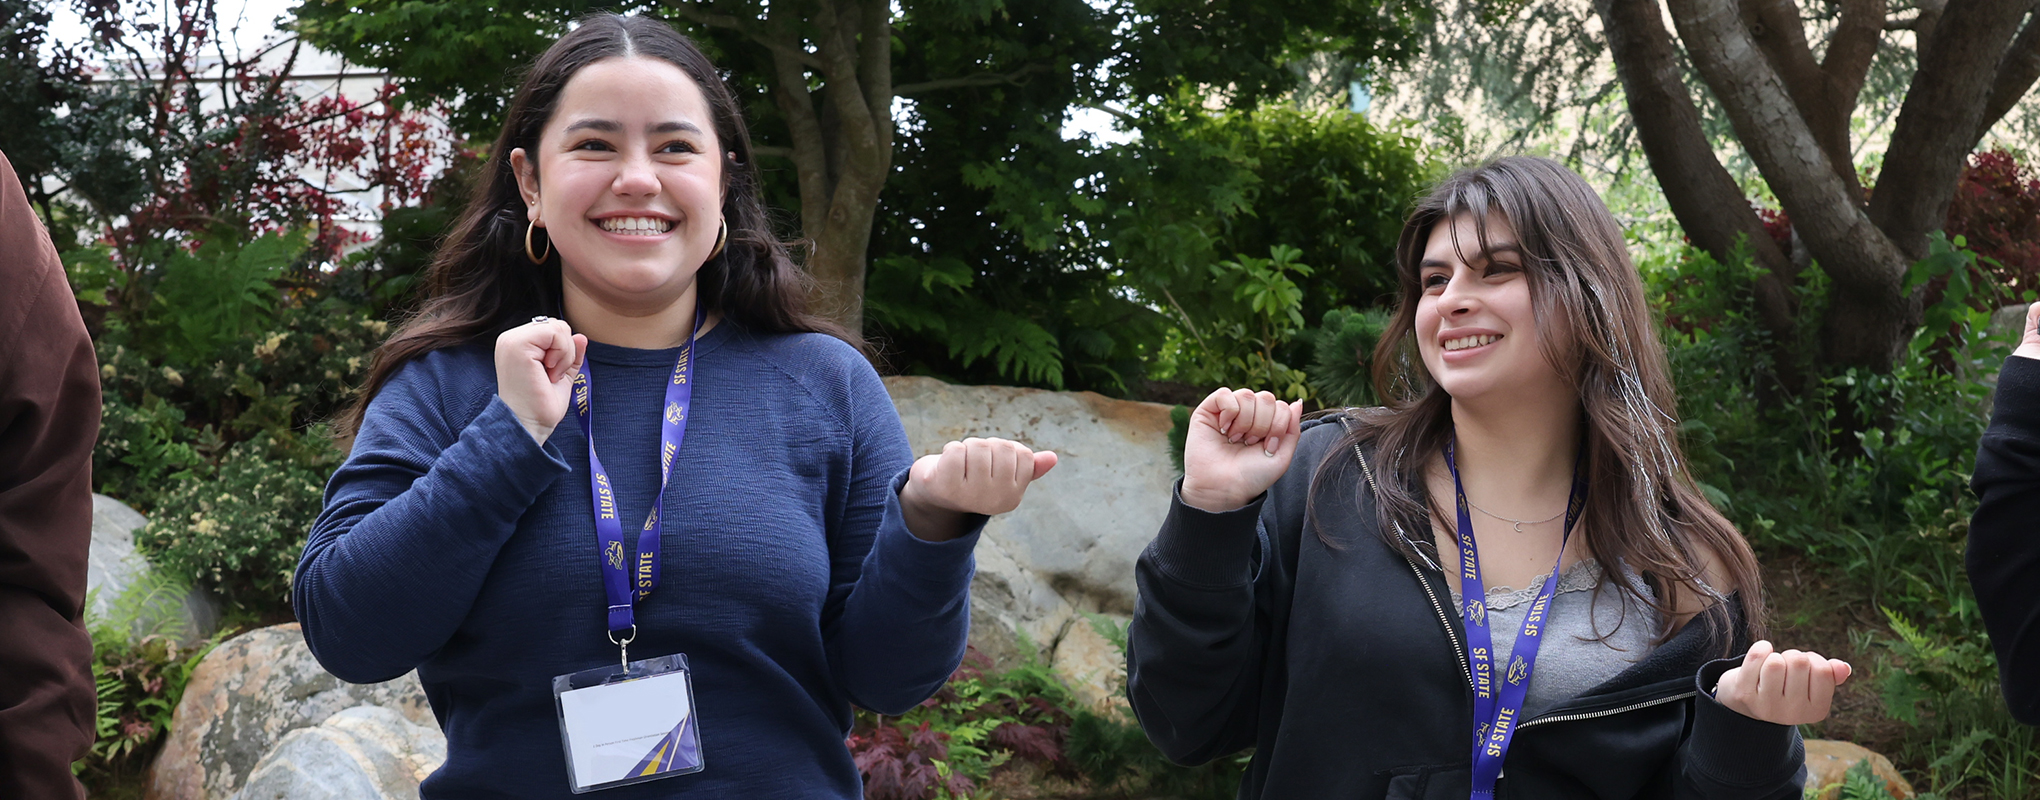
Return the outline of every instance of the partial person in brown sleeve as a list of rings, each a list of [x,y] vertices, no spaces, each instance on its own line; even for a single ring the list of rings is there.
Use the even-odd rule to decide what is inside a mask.
[[[94,351],[52,242],[29,204],[12,165],[0,153],[0,344],[6,351],[0,358],[0,798],[82,798],[84,794],[69,765],[86,754],[94,737],[95,690],[90,671],[92,645],[82,620],[91,525],[91,457],[100,421],[100,392]]]

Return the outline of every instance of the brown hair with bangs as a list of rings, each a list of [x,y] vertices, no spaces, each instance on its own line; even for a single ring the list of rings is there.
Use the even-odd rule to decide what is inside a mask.
[[[1621,229],[1594,190],[1579,175],[1547,159],[1519,156],[1502,158],[1452,175],[1418,203],[1401,231],[1396,253],[1399,304],[1373,355],[1373,379],[1386,407],[1364,410],[1340,452],[1355,444],[1368,444],[1379,477],[1377,510],[1382,536],[1393,549],[1437,565],[1428,533],[1435,520],[1444,531],[1456,531],[1438,498],[1428,498],[1423,478],[1428,463],[1442,451],[1452,430],[1451,397],[1434,383],[1415,354],[1414,331],[1422,255],[1435,226],[1465,216],[1474,220],[1482,255],[1489,253],[1488,220],[1498,217],[1513,229],[1524,265],[1535,323],[1547,357],[1565,381],[1577,387],[1584,418],[1584,462],[1589,488],[1583,520],[1586,545],[1597,562],[1637,570],[1656,591],[1649,597],[1624,580],[1614,584],[1668,621],[1680,595],[1701,598],[1718,631],[1733,631],[1735,608],[1703,580],[1710,552],[1739,596],[1743,630],[1751,640],[1763,637],[1765,606],[1755,557],[1745,538],[1702,496],[1688,470],[1677,436],[1678,424],[1667,358],[1655,332],[1639,275],[1628,254]],[[1723,653],[1733,653],[1738,636],[1724,635]],[[1328,545],[1337,546],[1320,527],[1318,534]],[[1668,624],[1660,642],[1674,633]]]

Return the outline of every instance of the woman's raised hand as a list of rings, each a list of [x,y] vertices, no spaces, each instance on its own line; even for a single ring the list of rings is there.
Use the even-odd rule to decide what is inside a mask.
[[[2040,302],[2035,302],[2028,305],[2024,329],[2021,341],[2013,355],[2040,360]]]
[[[1238,509],[1267,490],[1289,467],[1300,429],[1301,401],[1282,402],[1271,393],[1220,388],[1205,398],[1191,415],[1186,443],[1181,497],[1186,504],[1212,513]]]
[[[904,518],[911,533],[924,540],[943,541],[960,535],[964,513],[995,515],[1016,509],[1030,483],[1046,474],[1059,460],[1053,451],[1036,452],[1017,442],[995,438],[969,438],[947,443],[942,453],[923,456],[915,461],[900,494]]]
[[[575,334],[564,320],[545,319],[509,329],[498,337],[494,356],[499,395],[536,442],[543,444],[567,412],[570,403],[573,379],[583,365],[587,342],[585,335]]]
[[[1838,659],[1826,659],[1816,653],[1791,650],[1777,653],[1769,641],[1758,641],[1750,648],[1742,664],[1727,671],[1718,682],[1715,694],[1717,702],[1747,717],[1783,725],[1799,725],[1821,721],[1828,716],[1836,687],[1844,683],[1852,675],[1852,666]]]

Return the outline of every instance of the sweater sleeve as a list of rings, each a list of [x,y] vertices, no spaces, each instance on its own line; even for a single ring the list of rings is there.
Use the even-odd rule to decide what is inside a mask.
[[[1796,800],[1802,796],[1807,775],[1803,742],[1796,726],[1775,724],[1747,717],[1719,703],[1713,695],[1722,675],[1742,662],[1739,657],[1708,662],[1696,676],[1696,694],[1691,734],[1681,751],[1682,761],[1675,794],[1676,800]]]
[[[0,360],[0,797],[76,798],[85,796],[69,765],[88,752],[94,737],[92,644],[82,621],[92,523],[91,464],[100,418],[99,376],[91,343],[58,258],[5,158],[0,156],[0,341],[8,344],[8,355]]]
[[[311,530],[292,585],[293,605],[310,649],[327,670],[345,680],[364,683],[391,680],[416,667],[449,640],[468,613],[497,554],[535,498],[570,467],[553,447],[537,445],[500,398],[492,396],[480,414],[461,428],[450,421],[429,357],[407,365],[371,403],[349,457],[328,482],[324,509]]]
[[[988,518],[979,514],[967,517],[963,536],[939,543],[919,539],[906,528],[898,495],[914,459],[901,422],[879,376],[860,360],[848,370],[851,465],[848,497],[831,528],[831,592],[824,614],[825,640],[834,678],[854,704],[882,714],[899,715],[936,693],[960,664],[966,648],[969,626],[969,589],[974,571],[973,550]]]
[[[1985,626],[1997,655],[2004,694],[2013,717],[2029,725],[2040,725],[2040,529],[2033,521],[2040,516],[2040,360],[2015,356],[2008,358],[1999,377],[1993,418],[1980,443],[1971,487],[1981,501],[1970,522],[1966,566]]]

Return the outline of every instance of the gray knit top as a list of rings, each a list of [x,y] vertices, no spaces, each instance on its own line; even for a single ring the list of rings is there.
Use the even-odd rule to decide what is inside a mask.
[[[1662,629],[1655,611],[1624,594],[1594,559],[1584,559],[1564,571],[1547,618],[1547,632],[1527,689],[1522,719],[1531,718],[1610,679],[1647,656]],[[1526,613],[1549,573],[1534,578],[1526,588],[1492,587],[1487,591],[1490,629],[1496,664],[1508,664]],[[1647,596],[1650,591],[1638,574],[1625,569],[1621,577]],[[1453,591],[1454,608],[1463,607],[1462,594]]]

